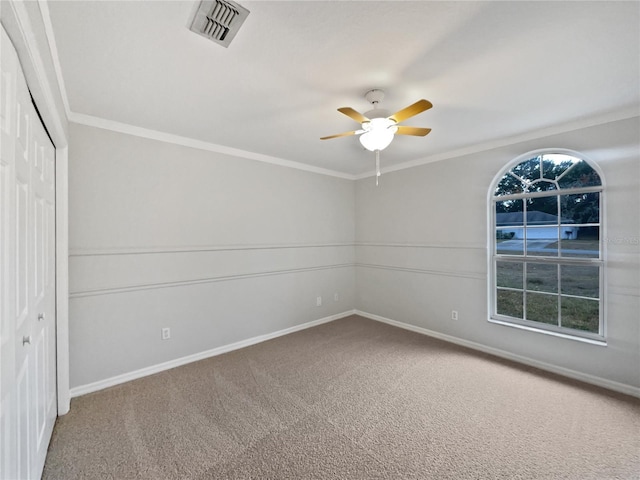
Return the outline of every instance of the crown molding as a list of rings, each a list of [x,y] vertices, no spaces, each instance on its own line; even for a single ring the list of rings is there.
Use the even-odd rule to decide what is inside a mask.
[[[640,110],[637,106],[620,109],[604,114],[564,123],[513,136],[505,137],[487,142],[480,143],[459,149],[451,150],[438,154],[390,166],[381,170],[382,174],[398,171],[431,163],[488,151],[494,149],[564,133],[623,120],[640,117]],[[355,179],[358,180],[375,176],[376,172],[372,170],[362,174],[355,175]]]
[[[349,180],[355,180],[355,176],[345,173],[271,156],[216,144],[200,140],[136,126],[80,113],[70,112],[69,118],[70,122],[131,135],[154,140],[222,154],[276,165]]]
[[[58,51],[48,6],[48,0],[38,0],[56,76],[67,117],[70,122],[94,127],[145,138],[188,147],[262,162],[344,179],[355,180],[355,176],[345,173],[271,156],[216,144],[196,139],[140,127],[108,119],[75,112],[71,110],[59,58]]]
[[[71,122],[131,135],[203,150],[272,164],[349,180],[359,180],[377,175],[374,170],[359,174],[350,174],[281,158],[211,143],[204,141],[140,127],[112,120],[71,111],[60,64],[58,52],[48,7],[47,0],[38,0],[60,92],[68,120]],[[637,105],[597,115],[519,134],[476,144],[397,164],[381,169],[382,174],[408,169],[431,163],[483,152],[498,148],[590,127],[633,118],[640,116],[640,110]],[[17,3],[11,0],[10,4]]]
[[[198,149],[277,165],[350,180],[359,180],[375,176],[376,172],[372,171],[355,175],[261,154],[167,133],[135,126],[90,115],[69,112],[68,117],[70,122],[174,144]],[[408,169],[431,163],[483,152],[541,138],[614,122],[639,117],[638,108],[630,107],[605,114],[529,132],[519,135],[508,137],[463,148],[457,149],[391,166],[381,170],[382,174]]]

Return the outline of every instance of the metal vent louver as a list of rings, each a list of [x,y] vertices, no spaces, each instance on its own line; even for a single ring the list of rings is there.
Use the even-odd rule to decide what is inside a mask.
[[[228,46],[249,14],[249,10],[230,0],[202,0],[191,25],[190,30],[211,40],[227,48]]]

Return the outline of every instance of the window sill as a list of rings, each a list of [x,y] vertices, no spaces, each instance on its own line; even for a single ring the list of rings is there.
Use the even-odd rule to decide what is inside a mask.
[[[594,339],[576,336],[568,334],[546,330],[501,320],[490,318],[487,320],[491,323],[533,332],[549,335],[556,337],[577,341],[594,345],[607,347],[607,343],[605,339]]]

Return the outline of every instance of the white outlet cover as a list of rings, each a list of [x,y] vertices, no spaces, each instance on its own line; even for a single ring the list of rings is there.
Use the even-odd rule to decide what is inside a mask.
[[[317,306],[321,306],[322,304],[322,297],[320,296],[318,296],[316,300],[316,304]]]

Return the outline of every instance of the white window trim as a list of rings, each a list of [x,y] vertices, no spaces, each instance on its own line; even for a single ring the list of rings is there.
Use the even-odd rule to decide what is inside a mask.
[[[604,175],[598,164],[586,155],[578,151],[562,148],[546,148],[530,151],[522,154],[508,162],[493,178],[488,189],[486,206],[490,210],[487,219],[487,270],[488,274],[487,291],[487,320],[491,323],[523,330],[601,346],[607,346],[607,278],[606,219],[606,187]],[[593,259],[593,264],[600,266],[600,334],[575,330],[575,335],[572,330],[560,327],[548,326],[532,321],[514,319],[510,317],[493,314],[496,310],[495,263],[495,206],[495,189],[500,180],[516,165],[537,156],[556,153],[572,156],[586,161],[600,177],[601,185],[597,187],[588,187],[577,189],[567,189],[568,194],[574,193],[574,190],[580,192],[601,191],[600,200],[600,259]],[[554,193],[550,192],[537,192],[526,195],[530,197],[547,196]],[[519,194],[501,196],[500,200],[518,197],[522,198]],[[563,258],[563,263],[570,263],[567,258]],[[557,194],[561,195],[562,190],[556,190]]]
[[[581,342],[599,346],[607,346],[606,340],[600,339],[593,339],[585,337],[572,335],[560,332],[538,328],[511,322],[512,321],[505,321],[489,318],[488,321],[494,324],[510,327],[518,329],[542,334]]]

